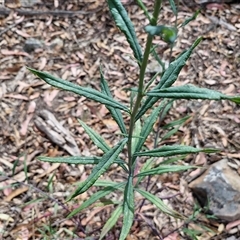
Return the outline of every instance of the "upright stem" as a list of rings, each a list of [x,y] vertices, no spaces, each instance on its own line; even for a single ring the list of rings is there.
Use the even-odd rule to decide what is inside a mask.
[[[144,52],[143,58],[140,69],[140,73],[138,86],[138,90],[137,97],[135,103],[133,107],[133,110],[131,114],[129,131],[128,138],[128,144],[127,149],[128,147],[128,164],[131,174],[133,173],[132,164],[133,166],[132,149],[132,140],[135,123],[137,113],[141,104],[141,101],[143,97],[144,93],[143,94],[144,86],[144,81],[145,73],[151,48],[152,44],[153,36],[152,36],[148,34],[145,51]],[[153,16],[151,20],[151,25],[156,26],[158,17],[160,11],[161,5],[162,0],[156,0],[155,3]]]

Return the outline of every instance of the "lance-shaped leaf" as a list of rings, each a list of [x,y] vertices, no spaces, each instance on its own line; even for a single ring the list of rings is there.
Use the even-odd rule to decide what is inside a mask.
[[[37,159],[41,161],[55,163],[59,163],[76,164],[84,164],[82,165],[89,164],[98,164],[101,159],[101,157],[91,156],[86,156],[88,157],[83,156],[79,156],[61,157],[47,157],[41,156],[37,158]],[[121,164],[125,164],[125,162],[124,161],[120,159],[116,159],[114,162],[114,163]]]
[[[135,188],[135,190],[141,194],[144,197],[151,202],[159,209],[164,213],[168,215],[170,215],[176,218],[181,218],[182,216],[177,212],[168,207],[161,199],[154,195],[148,192],[138,188]]]
[[[104,237],[112,228],[116,223],[118,219],[123,211],[123,209],[122,205],[119,205],[112,214],[110,218],[108,219],[106,223],[102,229],[100,237],[100,240],[104,238]]]
[[[136,146],[135,151],[136,152],[140,151],[147,138],[152,130],[153,126],[157,119],[161,110],[163,109],[167,101],[162,101],[160,105],[159,103],[159,106],[154,108],[154,110],[152,112],[145,121],[144,123],[140,134],[141,138],[140,137]]]
[[[107,108],[118,125],[120,129],[123,134],[127,134],[127,132],[122,115],[121,111],[120,110],[110,106],[106,106]],[[100,69],[101,79],[101,88],[102,92],[108,96],[108,97],[113,98],[107,83],[105,79],[104,78],[102,71]]]
[[[115,191],[116,190],[123,189],[123,188],[126,183],[127,182],[122,182],[124,183],[115,183],[110,186],[108,186],[101,190],[98,190],[96,193],[92,194],[90,198],[81,204],[81,206],[73,210],[67,217],[70,218],[77,214],[84,209],[85,209],[94,203],[101,198],[102,198]]]
[[[34,69],[28,68],[31,72],[43,80],[47,83],[55,87],[72,92],[73,92],[79,95],[103,104],[107,106],[115,107],[124,111],[129,112],[129,110],[127,107],[113,99],[98,91],[94,89],[87,87],[82,87],[73,83],[56,77],[52,75],[45,72],[42,72]]]
[[[149,170],[143,171],[136,175],[135,177],[140,177],[152,175],[159,175],[165,173],[175,172],[184,171],[192,168],[196,168],[195,166],[191,166],[175,165],[160,165],[159,167],[153,168]]]
[[[200,12],[200,10],[198,10],[192,15],[194,16],[190,16],[192,17],[186,19],[181,25],[180,27],[184,27],[185,26],[190,22],[196,19],[198,15]]]
[[[144,164],[141,169],[141,172],[143,172],[147,170],[149,170],[153,167],[154,163],[154,158],[151,158],[147,160]],[[143,175],[142,177],[138,177],[137,184],[136,182],[135,187],[137,187],[142,181],[144,177]]]
[[[142,53],[141,48],[138,42],[134,28],[134,27],[131,21],[128,16],[126,11],[121,2],[121,0],[108,0],[108,5],[116,24],[119,28],[125,35],[127,40],[130,45],[130,46],[133,51],[135,57],[141,64],[142,60]]]
[[[128,139],[124,138],[114,147],[104,154],[100,162],[93,168],[92,172],[86,180],[82,183],[80,185],[68,200],[68,201],[77,196],[83,193],[89,189],[98,179],[110,166],[118,157],[118,156],[122,150]]]
[[[163,88],[167,88],[169,87],[176,81],[181,70],[190,56],[195,47],[199,44],[202,39],[203,38],[198,38],[194,43],[189,49],[181,54],[175,61],[171,62],[169,66],[164,73],[159,83],[153,90],[157,90]],[[147,98],[140,109],[136,117],[136,121],[138,119],[149,109],[157,102],[159,98],[157,97],[152,96],[148,96]]]
[[[121,229],[121,233],[119,239],[120,240],[125,240],[130,230],[133,223],[134,215],[134,195],[133,180],[132,176],[129,176],[127,184],[125,188],[124,194],[123,211],[123,224]]]
[[[57,163],[77,164],[98,164],[101,157],[94,157],[96,156],[88,157],[80,156],[62,157],[49,157],[39,156],[41,157],[37,157],[38,160],[46,162]]]
[[[177,16],[178,10],[176,5],[174,1],[175,0],[169,0],[170,5],[173,12],[175,16]]]
[[[101,136],[102,135],[100,135],[91,128],[85,123],[79,119],[78,120],[79,122],[84,129],[85,131],[97,147],[98,147],[105,153],[110,150],[110,147]]]
[[[218,151],[219,150],[211,149],[203,149],[195,148],[190,146],[178,145],[173,145],[171,146],[163,146],[159,148],[142,152],[138,152],[134,154],[137,156],[141,156],[158,157],[167,157],[171,156],[180,155],[186,154],[203,152],[208,153],[214,153]]]
[[[79,122],[82,126],[91,139],[97,147],[98,147],[105,153],[110,150],[110,148],[109,146],[101,136],[91,128],[84,123],[84,122],[79,119],[78,120]],[[118,158],[118,159],[114,161],[114,162],[118,164],[127,172],[128,172],[128,170],[125,165],[125,162],[122,160]]]
[[[200,99],[219,100],[226,99],[231,101],[233,102],[240,103],[240,96],[228,96],[221,93],[217,91],[208,89],[206,88],[200,88],[190,84],[189,85],[185,85],[181,86],[173,87],[162,89],[150,91],[147,95],[160,98],[164,98],[185,99]]]

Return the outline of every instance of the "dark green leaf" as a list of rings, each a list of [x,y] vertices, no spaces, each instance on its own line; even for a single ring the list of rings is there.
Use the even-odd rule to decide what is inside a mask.
[[[167,129],[171,128],[175,126],[184,124],[190,117],[191,119],[191,116],[186,116],[182,118],[174,121],[169,122],[171,123],[166,124],[161,128],[163,129]]]
[[[159,167],[153,168],[152,169],[141,172],[134,177],[139,177],[153,175],[160,175],[164,173],[176,172],[183,171],[193,168],[194,168],[194,166],[190,166],[176,165],[160,165]]]
[[[90,198],[81,204],[81,206],[73,210],[67,217],[70,218],[77,214],[84,209],[88,208],[91,205],[101,198],[102,198],[115,191],[115,190],[119,190],[119,189],[123,188],[126,183],[127,182],[122,182],[124,183],[115,183],[114,185],[105,187],[104,189],[100,190],[99,189],[96,193],[92,194]]]
[[[190,146],[178,145],[174,145],[170,146],[164,146],[155,149],[142,152],[137,152],[133,155],[139,156],[143,156],[158,157],[166,157],[178,155],[186,154],[203,152],[208,153],[214,153],[218,151],[219,150],[211,149],[203,149],[195,148]]]
[[[149,13],[146,7],[142,1],[143,0],[136,0],[141,9],[143,10],[146,17],[148,18],[149,22],[151,22],[152,18]]]
[[[161,199],[154,195],[148,192],[138,188],[135,188],[135,190],[141,194],[144,197],[155,205],[158,209],[168,215],[170,215],[176,218],[181,218],[181,215],[177,212],[171,209],[166,205],[164,203]]]
[[[134,216],[134,197],[133,180],[132,176],[129,176],[127,184],[125,188],[124,194],[123,213],[123,225],[121,229],[121,233],[119,239],[120,240],[125,240],[131,228],[133,222]]]
[[[203,38],[198,38],[194,43],[189,49],[181,54],[176,60],[172,62],[164,73],[159,83],[154,89],[155,90],[156,90],[169,87],[176,81],[179,74],[181,70],[190,56],[195,47],[199,44],[202,39]],[[157,97],[148,96],[144,103],[140,109],[136,117],[136,119],[138,119],[149,109],[157,102],[159,98]]]
[[[103,138],[96,132],[91,128],[87,126],[84,122],[79,119],[78,120],[80,124],[81,124],[84,129],[96,146],[97,146],[105,153],[110,150],[110,148]],[[128,170],[125,165],[125,162],[119,158],[114,161],[114,162],[120,165],[124,170],[124,171],[128,172]]]
[[[173,12],[176,17],[177,15],[177,8],[175,3],[174,0],[169,0],[170,5]]]
[[[169,138],[174,135],[174,134],[178,132],[178,129],[181,127],[179,126],[176,127],[170,130],[164,135],[161,137],[161,141],[163,141]]]
[[[184,27],[185,26],[190,22],[196,19],[198,15],[200,12],[200,10],[197,10],[193,15],[192,17],[188,18],[182,23],[180,27]]]
[[[98,147],[105,153],[110,150],[110,148],[103,138],[96,132],[93,129],[86,125],[86,123],[85,123],[79,119],[78,120],[79,122],[91,139],[97,147]]]
[[[116,182],[111,181],[107,180],[97,180],[94,184],[94,186],[103,187],[113,186],[114,187],[116,183]]]
[[[109,111],[111,114],[113,118],[117,123],[120,129],[123,134],[127,134],[127,132],[122,115],[121,111],[120,110],[113,107],[107,106],[106,106]],[[102,92],[108,96],[109,97],[113,99],[109,88],[107,83],[105,79],[104,78],[102,71],[100,71],[101,75],[101,88]]]
[[[160,98],[164,98],[185,99],[203,99],[218,100],[227,99],[234,102],[240,102],[240,96],[236,96],[232,97],[225,95],[217,91],[208,89],[206,88],[200,88],[190,84],[188,85],[179,86],[175,87],[171,87],[157,90],[150,91],[147,95]]]
[[[87,98],[103,104],[107,106],[115,107],[124,111],[129,112],[128,108],[122,104],[100,92],[94,89],[86,87],[82,87],[73,83],[56,77],[45,72],[42,72],[34,69],[28,68],[31,72],[43,80],[47,83],[55,87],[63,89],[77,94],[83,96]]]
[[[154,108],[154,109],[147,119],[145,121],[142,127],[141,134],[140,133],[141,138],[139,139],[135,149],[136,152],[140,151],[147,138],[152,130],[154,124],[159,115],[159,112],[162,110],[166,103],[166,101],[162,101],[160,105],[159,103],[159,106]]]
[[[100,159],[102,158],[98,157],[88,157],[80,156],[62,157],[47,157],[41,156],[36,158],[38,159],[38,160],[46,162],[56,163],[60,163],[77,164],[98,164]]]
[[[127,14],[127,13],[120,0],[108,0],[108,5],[110,10],[112,14],[116,24],[119,28],[125,35],[127,40],[130,45],[130,46],[133,51],[135,57],[141,64],[142,60],[142,53],[141,48],[138,42],[134,28],[132,23]]]
[[[68,201],[81,194],[88,190],[98,179],[111,165],[118,157],[118,156],[122,150],[127,141],[126,137],[125,139],[121,140],[117,145],[104,154],[100,162],[93,168],[92,172],[86,180],[82,183],[80,185],[68,200]]]
[[[110,218],[108,219],[106,223],[102,229],[100,237],[100,240],[104,238],[104,237],[111,229],[116,223],[118,219],[123,211],[123,209],[122,205],[119,205],[112,214]]]
[[[141,169],[141,172],[143,172],[147,170],[149,170],[153,167],[154,159],[155,158],[151,158],[147,160],[144,164]],[[139,176],[136,184],[135,187],[139,185],[142,181],[145,176],[141,176],[140,178]]]
[[[41,156],[36,158],[38,159],[38,160],[46,162],[56,163],[60,163],[77,164],[98,164],[101,159],[101,157],[91,156],[86,157],[84,156],[79,156],[61,157],[47,157]],[[125,164],[125,162],[124,161],[120,159],[116,159],[114,162],[118,164]]]

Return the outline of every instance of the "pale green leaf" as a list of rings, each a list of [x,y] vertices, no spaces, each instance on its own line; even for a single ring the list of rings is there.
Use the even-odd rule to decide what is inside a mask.
[[[181,218],[181,215],[177,212],[168,207],[166,204],[164,204],[162,200],[156,196],[148,192],[138,188],[135,188],[135,191],[139,192],[140,194],[152,203],[161,211],[166,214],[174,217],[175,218]]]
[[[184,99],[201,99],[218,100],[227,99],[234,102],[240,102],[240,96],[236,96],[232,97],[225,95],[220,92],[206,88],[202,88],[194,86],[195,85],[187,84],[189,85],[185,85],[179,86],[166,88],[150,91],[150,92],[146,94],[149,96],[161,98],[165,98]]]
[[[134,217],[134,197],[133,180],[132,176],[129,176],[127,184],[125,188],[124,194],[123,213],[123,226],[122,226],[120,235],[119,240],[125,240],[130,230],[133,223]]]
[[[177,165],[162,165],[162,163],[159,167],[153,168],[152,169],[143,171],[136,175],[135,177],[147,176],[152,175],[160,175],[164,173],[176,172],[183,171],[193,168],[195,168],[195,166],[191,166]]]
[[[122,182],[124,183],[115,183],[114,185],[105,187],[104,189],[100,190],[99,190],[95,193],[90,196],[90,198],[85,201],[77,208],[72,211],[67,217],[70,218],[74,216],[80,212],[81,211],[87,208],[94,203],[99,200],[99,199],[104,197],[108,195],[116,190],[122,189],[126,183],[127,182]]]
[[[119,205],[112,214],[110,218],[108,219],[106,223],[102,229],[100,237],[100,240],[104,238],[104,237],[112,228],[116,223],[118,219],[123,211],[123,209],[122,205]]]
[[[118,157],[118,156],[122,150],[127,141],[127,140],[125,137],[124,139],[120,141],[117,145],[104,154],[100,162],[93,168],[92,172],[86,180],[82,183],[80,185],[70,197],[68,200],[68,201],[77,196],[88,190],[98,179],[111,165]]]
[[[211,149],[202,149],[189,146],[181,145],[166,145],[168,146],[164,146],[155,149],[142,152],[136,152],[135,155],[137,156],[141,156],[160,157],[166,157],[178,155],[186,154],[203,152],[208,153],[213,153],[218,151],[219,150]]]
[[[125,126],[122,114],[120,110],[116,108],[110,106],[106,106],[107,108],[118,125],[120,129],[123,134],[127,134],[126,126]],[[112,98],[112,95],[109,88],[107,83],[105,79],[104,78],[102,71],[100,71],[101,77],[101,88],[102,92],[108,96],[108,97]]]

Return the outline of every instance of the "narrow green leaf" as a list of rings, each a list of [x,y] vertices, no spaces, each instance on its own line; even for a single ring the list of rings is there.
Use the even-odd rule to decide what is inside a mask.
[[[192,15],[194,16],[190,16],[192,17],[186,19],[181,25],[180,27],[184,27],[185,26],[190,22],[196,19],[198,15],[200,12],[200,10],[198,10]]]
[[[61,157],[47,157],[41,156],[36,158],[38,159],[38,160],[46,162],[57,163],[77,164],[98,164],[101,159],[101,157],[91,156],[86,157],[84,156],[79,156]],[[120,159],[116,159],[114,162],[114,163],[121,164],[125,164],[125,162],[124,161]]]
[[[98,147],[105,153],[110,150],[110,148],[103,138],[96,132],[91,128],[87,126],[84,122],[79,119],[78,120],[79,122],[82,126],[91,139],[97,147]],[[125,165],[125,162],[119,158],[114,161],[114,162],[118,164],[123,168],[125,172],[128,172],[128,170]]]
[[[141,169],[141,172],[143,172],[147,170],[149,170],[153,167],[154,159],[155,158],[151,158],[147,160],[144,164]],[[142,181],[144,177],[145,176],[141,176],[140,178],[139,176],[136,184],[135,187],[137,187]]]
[[[150,23],[152,20],[152,18],[148,11],[146,7],[142,1],[143,0],[137,0],[137,2],[140,7],[144,12],[145,15],[148,19]]]
[[[111,193],[124,187],[125,184],[126,186],[126,182],[122,182],[124,183],[115,183],[114,185],[105,187],[104,189],[100,190],[99,190],[95,193],[91,195],[91,197],[80,205],[81,206],[77,208],[72,211],[67,217],[70,218],[74,216],[84,209],[88,208],[91,205],[101,198],[102,198]]]
[[[169,138],[175,134],[177,131],[178,133],[178,131],[180,127],[181,126],[178,126],[174,128],[169,131],[164,135],[163,136],[162,138],[161,136],[161,141],[163,141]]]
[[[145,121],[144,123],[140,134],[141,138],[139,139],[137,144],[135,148],[135,152],[139,152],[143,146],[146,140],[153,128],[153,126],[157,119],[161,110],[165,107],[167,101],[165,100],[163,100],[159,105],[159,106],[154,108],[154,109]],[[133,155],[133,162],[135,161],[136,157],[136,155]]]
[[[110,148],[103,138],[96,132],[93,129],[86,125],[86,123],[85,123],[79,119],[78,120],[79,122],[91,139],[97,147],[98,147],[105,153],[110,150]]]
[[[98,91],[94,89],[87,87],[82,87],[73,83],[56,77],[52,75],[45,72],[43,72],[30,68],[27,69],[31,71],[31,72],[43,80],[47,83],[55,87],[63,89],[77,94],[83,96],[87,98],[106,105],[120,109],[126,112],[129,112],[129,109],[127,107],[113,99]]]
[[[124,138],[114,147],[104,154],[100,162],[93,168],[92,172],[86,180],[82,183],[80,185],[68,200],[68,201],[81,194],[88,190],[97,180],[110,166],[118,157],[118,156],[122,150],[128,139]]]
[[[237,104],[240,104],[240,96],[233,96],[235,97],[229,96],[225,96],[225,99],[227,99]]]
[[[237,102],[240,101],[240,96],[236,96],[232,97],[225,95],[217,91],[205,88],[200,88],[190,84],[186,85],[174,87],[172,87],[156,90],[150,91],[147,95],[160,98],[164,98],[185,99],[201,99],[218,100],[227,99],[231,101]]]
[[[104,237],[112,228],[116,223],[118,219],[123,211],[123,209],[122,205],[119,205],[112,214],[110,218],[108,219],[106,223],[102,229],[100,237],[100,240],[104,238]]]
[[[141,130],[142,128],[140,118],[137,122],[136,120],[135,127],[133,132],[133,136],[141,136]],[[132,142],[132,154],[135,152],[137,145],[141,138],[133,137]]]
[[[125,240],[130,230],[133,223],[134,217],[134,197],[133,180],[132,176],[129,176],[127,184],[125,188],[124,194],[123,213],[123,224],[120,235],[119,240]]]
[[[141,48],[138,42],[134,28],[134,27],[132,23],[127,14],[127,13],[120,0],[108,0],[108,5],[116,24],[119,28],[125,35],[128,42],[130,46],[133,51],[135,57],[141,64],[142,60],[142,53]]]
[[[141,138],[139,140],[135,149],[136,152],[140,151],[147,138],[152,130],[153,126],[157,119],[161,110],[163,109],[166,103],[166,99],[159,104],[160,105],[154,108],[154,109],[145,121],[142,128],[141,135],[140,133]]]
[[[186,154],[203,152],[208,153],[214,153],[218,151],[219,150],[211,149],[205,149],[195,148],[190,146],[178,145],[173,145],[169,146],[163,146],[159,148],[142,152],[138,152],[134,154],[137,156],[141,156],[160,157],[166,157],[178,155]]]
[[[38,159],[38,160],[46,162],[56,163],[60,163],[77,164],[95,164],[99,163],[100,157],[88,157],[80,156],[62,157],[47,157],[41,156],[36,158]]]
[[[106,180],[97,180],[94,184],[94,186],[101,187],[114,187],[116,184],[117,183],[112,181]],[[125,183],[126,185],[126,182]]]
[[[206,88],[200,88],[190,84],[186,84],[188,85],[185,85],[174,87],[167,88],[150,91],[147,95],[156,97],[165,98],[184,99],[208,99],[215,100],[228,99],[228,97],[221,93],[217,91]]]
[[[172,100],[168,100],[168,101],[165,105],[162,111],[161,112],[161,118],[162,120],[165,119],[165,118],[171,109],[175,100],[173,98]]]
[[[177,15],[177,8],[175,3],[174,0],[169,0],[170,5],[173,12],[176,17]]]
[[[169,66],[164,73],[159,83],[154,89],[155,90],[156,90],[169,87],[176,81],[181,70],[190,56],[195,47],[199,44],[202,39],[203,38],[198,38],[190,48],[186,51],[181,54],[175,61],[171,62]],[[140,109],[136,117],[136,119],[138,119],[149,109],[157,102],[159,98],[157,97],[152,96],[148,96],[147,98]]]
[[[135,188],[135,190],[141,194],[144,197],[155,205],[161,211],[166,214],[172,216],[176,218],[181,218],[182,216],[177,212],[171,209],[165,204],[164,203],[161,199],[154,195],[148,192],[138,188]]]
[[[167,159],[160,163],[160,165],[167,165],[184,159],[187,157],[187,153],[186,155],[179,155],[181,156],[174,157]]]
[[[137,177],[153,175],[159,175],[165,173],[175,172],[184,171],[193,168],[197,168],[194,166],[190,166],[174,165],[160,165],[159,167],[153,168],[152,169],[141,172],[134,177]]]
[[[182,125],[190,118],[192,117],[190,116],[186,116],[180,119],[176,120],[164,125],[162,128],[163,129],[168,129],[178,125]]]
[[[120,129],[123,134],[127,134],[127,131],[124,122],[122,114],[120,110],[113,107],[107,106],[106,106],[107,108],[118,125]],[[101,88],[102,92],[108,96],[109,97],[113,99],[112,95],[108,86],[107,82],[104,78],[104,76],[101,70],[100,69],[101,79]]]

